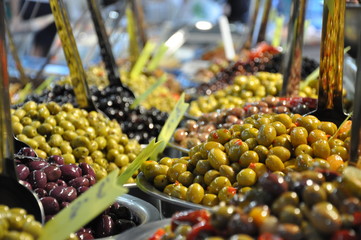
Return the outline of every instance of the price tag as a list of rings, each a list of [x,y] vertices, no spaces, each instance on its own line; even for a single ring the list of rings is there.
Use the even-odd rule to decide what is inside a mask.
[[[275,19],[275,28],[273,36],[272,45],[276,47],[280,46],[281,42],[282,34],[283,25],[284,21],[284,16],[282,15],[280,16],[276,16]]]
[[[142,150],[142,151],[136,158],[119,177],[117,181],[118,185],[122,185],[126,183],[129,178],[133,175],[135,171],[139,169],[143,162],[147,160],[155,151],[159,151],[162,145],[161,142],[159,142],[155,143],[155,139],[153,139],[148,145],[147,147]]]
[[[130,73],[130,77],[133,78],[134,78],[138,77],[141,72],[149,59],[150,56],[155,47],[155,45],[153,42],[149,41],[148,41],[145,46],[135,64],[133,68]]]
[[[115,201],[116,197],[126,193],[128,190],[117,183],[117,180],[119,169],[115,169],[108,176],[97,183],[75,200],[66,208],[65,208],[60,212],[51,220],[45,224],[42,235],[41,235],[39,240],[46,240],[50,239],[55,240],[61,240],[66,239],[72,233],[76,231],[93,219]]]
[[[137,39],[136,29],[135,24],[134,15],[129,5],[126,9],[127,27],[127,31],[129,39],[129,55],[130,61],[132,65],[133,66],[138,58],[139,54],[139,47]]]
[[[149,87],[146,91],[136,98],[130,107],[132,109],[133,109],[139,105],[142,102],[157,88],[161,85],[166,82],[167,78],[167,75],[165,74],[163,74],[154,84]]]
[[[147,69],[150,72],[155,70],[158,66],[160,62],[164,56],[168,49],[168,47],[163,43],[158,49],[156,53],[154,55],[152,59],[151,59]]]
[[[163,141],[161,144],[161,148],[157,151],[156,151],[152,154],[151,159],[156,160],[159,153],[163,152],[165,148],[172,136],[179,123],[184,115],[184,114],[188,108],[189,104],[184,102],[185,96],[183,92],[174,108],[170,114],[161,131],[158,137],[158,141]]]

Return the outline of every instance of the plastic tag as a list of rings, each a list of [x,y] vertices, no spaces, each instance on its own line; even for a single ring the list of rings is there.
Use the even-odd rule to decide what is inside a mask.
[[[159,151],[154,151],[153,156],[152,154],[151,159],[156,160],[157,157],[159,153],[163,152],[165,148],[172,136],[174,132],[184,115],[184,114],[188,108],[189,104],[185,102],[185,96],[183,92],[174,108],[170,114],[161,131],[158,137],[158,141],[163,141],[161,144],[161,149],[160,147]]]
[[[155,45],[153,42],[149,41],[148,41],[145,46],[135,64],[133,68],[130,73],[130,77],[133,78],[134,78],[138,77],[141,72],[149,59],[150,56],[155,47]]]
[[[34,90],[35,95],[36,94],[41,94],[43,90],[47,88],[56,78],[55,76],[51,76],[47,78]]]
[[[147,70],[150,71],[150,72],[155,70],[158,66],[160,62],[164,56],[168,49],[164,42],[163,44],[161,44],[157,50],[157,51],[154,55],[150,61],[149,65],[148,66]]]
[[[126,193],[128,190],[117,183],[117,180],[119,169],[115,169],[108,176],[97,183],[71,203],[68,207],[59,212],[52,220],[45,224],[42,235],[41,235],[39,240],[46,240],[50,239],[55,240],[62,240],[67,238],[72,233],[84,226],[98,215],[115,201],[116,197]]]
[[[167,78],[167,75],[165,74],[163,74],[154,84],[149,87],[146,91],[136,98],[130,107],[132,109],[134,109],[136,107],[142,102],[157,88],[161,85],[166,82]]]
[[[124,173],[119,176],[117,182],[120,186],[126,183],[129,178],[133,175],[135,171],[139,169],[143,162],[147,160],[155,151],[159,151],[161,147],[161,142],[159,142],[155,143],[155,139],[153,139],[148,145],[147,147],[142,150],[142,151],[136,158],[127,168],[124,172]]]
[[[219,19],[219,22],[221,33],[224,49],[227,60],[234,60],[235,56],[235,51],[229,23],[228,19],[226,16],[222,15]]]
[[[127,31],[129,38],[129,55],[130,61],[132,65],[133,66],[138,58],[139,54],[139,46],[138,44],[136,31],[135,24],[134,15],[130,7],[128,6],[126,9],[127,27]]]
[[[282,15],[280,16],[276,16],[275,19],[275,28],[273,36],[272,45],[276,47],[280,46],[281,42],[282,34],[283,25],[284,21],[284,16]]]

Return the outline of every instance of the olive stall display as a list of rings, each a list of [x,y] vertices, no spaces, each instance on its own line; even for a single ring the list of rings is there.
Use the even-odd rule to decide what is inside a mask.
[[[283,175],[268,173],[261,177],[256,187],[235,196],[228,204],[222,203],[209,210],[199,210],[185,211],[174,214],[171,219],[171,223],[163,228],[153,230],[154,234],[148,239],[214,239],[221,240],[225,239],[260,240],[272,239],[276,240],[300,240],[313,239],[324,240],[335,239],[352,240],[361,239],[361,206],[360,185],[351,176],[341,175],[328,170],[319,172],[315,171],[291,172],[283,176]]]
[[[92,99],[98,109],[99,109],[111,119],[117,120],[125,134],[131,139],[137,140],[141,144],[148,144],[152,138],[157,137],[166,120],[168,117],[168,113],[160,111],[156,108],[146,109],[144,107],[140,106],[133,108],[130,107],[134,100],[126,92],[122,91],[122,87],[108,85],[101,90],[94,86],[90,88],[92,95]],[[54,101],[60,105],[67,103],[71,103],[74,107],[78,107],[72,86],[65,84],[60,85],[56,84],[50,89],[45,90],[39,95],[36,94],[27,96],[26,101],[34,101],[38,103]]]
[[[349,124],[338,129],[334,123],[319,120],[312,115],[304,116],[297,114],[255,114],[243,120],[243,124],[235,124],[229,129],[217,129],[211,132],[206,141],[190,149],[188,155],[178,158],[165,157],[157,161],[147,161],[140,167],[146,180],[157,188],[170,196],[198,204],[213,206],[222,201],[229,201],[237,191],[242,192],[252,188],[266,172],[275,172],[281,175],[286,172],[299,171],[315,168],[328,169],[335,171],[341,171],[348,160],[350,144],[350,128]]]
[[[77,164],[65,164],[64,157],[53,155],[45,159],[35,157],[35,151],[30,148],[22,148],[15,156],[16,168],[18,176],[20,182],[34,192],[39,197],[44,209],[46,220],[47,222],[55,215],[63,209],[69,206],[70,203],[96,183],[96,174],[90,165],[84,162]],[[81,239],[90,239],[110,236],[118,234],[128,229],[139,225],[139,219],[129,209],[117,202],[115,202],[106,210],[77,232],[76,235]]]
[[[53,155],[58,155],[63,157],[66,164],[74,164],[84,162],[90,164],[93,168],[95,172],[97,181],[106,176],[106,174],[116,168],[120,168],[120,173],[124,171],[130,163],[134,160],[141,150],[140,144],[135,139],[129,139],[127,135],[123,133],[121,128],[117,121],[108,119],[103,115],[94,111],[89,112],[83,109],[76,108],[70,103],[63,104],[62,106],[54,102],[42,103],[37,103],[33,101],[28,101],[23,106],[16,109],[12,109],[12,121],[14,133],[17,138],[32,147],[40,158],[46,158]],[[127,181],[133,182],[132,178]]]
[[[205,142],[208,137],[209,133],[218,128],[229,128],[234,124],[243,124],[243,119],[257,113],[297,113],[302,115],[316,109],[317,100],[312,98],[307,98],[295,97],[291,98],[267,96],[259,101],[251,103],[249,102],[242,107],[236,107],[228,109],[219,109],[214,112],[202,114],[197,120],[191,119],[186,120],[182,127],[177,128],[173,136],[174,143],[184,148],[189,149],[203,142]]]

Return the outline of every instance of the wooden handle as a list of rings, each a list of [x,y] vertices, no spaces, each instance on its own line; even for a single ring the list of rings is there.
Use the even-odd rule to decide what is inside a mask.
[[[70,71],[70,75],[73,87],[76,97],[78,103],[81,108],[90,109],[94,110],[95,108],[90,98],[90,94],[88,86],[86,80],[86,75],[77,49],[76,44],[74,37],[65,8],[64,4],[62,0],[51,0],[49,1],[54,18],[58,33],[63,46],[63,50]]]
[[[288,28],[288,36],[286,49],[283,62],[283,85],[281,93],[281,96],[297,96],[298,94],[299,86],[301,78],[302,60],[303,36],[304,29],[305,11],[307,0],[293,0],[291,7],[291,11],[290,20]]]

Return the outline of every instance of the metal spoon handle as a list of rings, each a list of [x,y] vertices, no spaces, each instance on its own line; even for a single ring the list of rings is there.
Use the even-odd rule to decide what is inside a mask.
[[[290,20],[288,27],[288,33],[287,44],[284,58],[283,63],[283,84],[281,94],[281,96],[294,96],[298,95],[299,85],[301,79],[302,57],[303,39],[304,25],[305,15],[305,11],[307,0],[292,0]]]
[[[272,1],[273,0],[265,0],[263,12],[260,28],[257,40],[257,43],[264,41],[265,41],[265,37],[268,23],[270,10],[271,9]]]
[[[115,60],[110,43],[109,42],[107,34],[105,30],[104,22],[102,18],[101,14],[99,10],[99,6],[96,0],[87,0],[88,5],[91,15],[95,28],[98,39],[99,44],[103,61],[105,65],[110,83],[116,85],[122,85],[119,72]]]
[[[356,60],[357,68],[357,73],[355,87],[355,95],[353,103],[353,116],[351,134],[350,160],[350,164],[354,165],[358,165],[359,168],[360,166],[361,162],[361,47],[358,48],[357,57],[357,62]],[[360,47],[361,41],[361,34],[360,32],[358,42]]]
[[[343,78],[344,46],[344,30],[345,8],[345,1],[341,0],[324,0],[322,32],[320,57],[320,73],[318,99],[318,107],[317,111],[325,111],[323,112],[331,111],[333,115],[339,115],[344,121],[344,115],[342,101]]]
[[[7,56],[5,40],[5,26],[4,1],[2,0],[0,2],[0,66],[0,130],[0,162],[1,160],[0,169],[2,174],[10,176],[16,179],[16,174],[15,170],[14,161],[12,161],[14,152],[13,134],[12,129],[10,109],[9,84],[9,80],[7,66]]]
[[[82,64],[72,30],[70,25],[68,16],[66,12],[64,4],[62,0],[50,0],[49,2],[53,13],[55,22],[61,42],[62,42],[64,54],[69,68],[73,87],[76,97],[78,103],[81,108],[90,109],[94,110],[95,108],[93,103],[90,97],[91,96],[89,90],[86,80],[86,74]]]
[[[259,10],[260,0],[255,0],[253,8],[253,11],[250,23],[248,24],[250,27],[250,29],[248,33],[247,39],[243,46],[243,49],[249,49],[251,48],[253,36],[255,28],[257,18]]]

